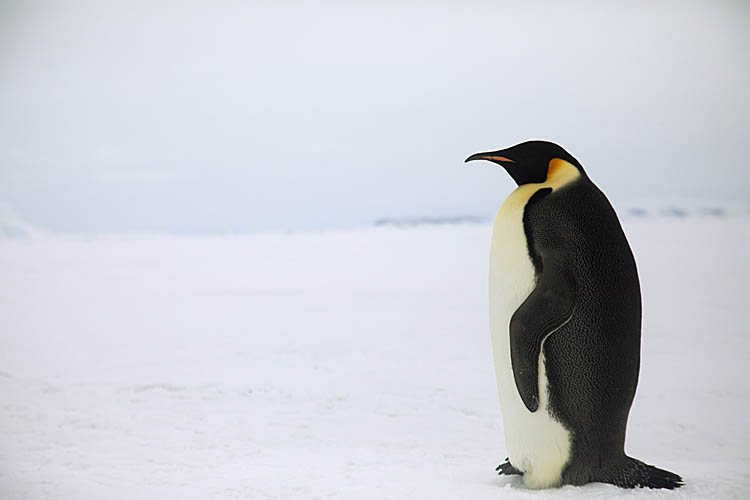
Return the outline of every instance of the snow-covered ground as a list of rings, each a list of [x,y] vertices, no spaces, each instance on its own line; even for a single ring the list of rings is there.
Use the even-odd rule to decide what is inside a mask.
[[[629,425],[627,451],[633,456],[683,475],[687,485],[679,491],[621,490],[602,483],[540,492],[525,490],[518,478],[496,477],[494,467],[506,457],[488,333],[487,268],[490,227],[485,224],[400,229],[391,227],[331,232],[220,237],[112,237],[89,239],[48,237],[0,242],[0,499],[336,499],[691,498],[750,498],[750,390],[748,336],[750,218],[628,219],[625,225],[641,271],[645,315],[641,379]]]

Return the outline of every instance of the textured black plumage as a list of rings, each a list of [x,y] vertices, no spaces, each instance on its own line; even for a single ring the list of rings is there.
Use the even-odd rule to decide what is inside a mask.
[[[624,448],[627,419],[637,385],[640,361],[641,315],[641,294],[635,261],[614,210],[602,192],[585,176],[527,205],[524,215],[524,226],[540,284],[549,273],[571,276],[575,283],[575,309],[565,324],[546,339],[545,346],[545,365],[549,388],[549,412],[572,431],[572,456],[563,473],[563,483],[582,484],[592,481],[608,482],[623,487],[673,488],[682,484],[679,476],[642,463],[625,455]],[[568,294],[566,284],[560,293]],[[546,312],[540,318],[549,317],[552,313]],[[549,306],[540,303],[537,309]]]

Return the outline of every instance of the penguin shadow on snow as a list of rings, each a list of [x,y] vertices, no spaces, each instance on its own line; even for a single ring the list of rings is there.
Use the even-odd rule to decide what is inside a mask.
[[[594,482],[581,485],[572,485],[568,484],[549,489],[537,489],[526,486],[521,475],[500,475],[499,478],[484,481],[487,485],[507,491],[511,490],[513,494],[512,498],[519,496],[531,498],[545,498],[566,500],[571,499],[588,499],[592,500],[638,498],[662,498],[683,498],[686,493],[689,498],[691,488],[684,486],[678,490],[655,490],[647,487],[626,489],[610,484],[602,482]]]

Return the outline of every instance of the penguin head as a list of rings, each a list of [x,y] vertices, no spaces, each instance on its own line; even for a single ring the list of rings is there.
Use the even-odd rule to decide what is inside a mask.
[[[584,175],[583,169],[579,162],[563,148],[555,143],[544,141],[527,141],[502,150],[474,154],[467,158],[465,162],[476,160],[488,160],[503,166],[518,185],[533,183],[542,183],[546,181],[551,161],[561,159],[573,165]]]

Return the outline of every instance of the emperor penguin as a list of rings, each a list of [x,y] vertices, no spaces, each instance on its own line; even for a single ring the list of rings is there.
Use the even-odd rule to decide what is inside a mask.
[[[518,186],[502,204],[494,220],[490,256],[489,298],[491,339],[508,457],[498,468],[500,474],[521,474],[525,485],[533,489],[601,482],[623,487],[676,488],[682,485],[682,477],[627,456],[624,449],[627,420],[636,389],[640,365],[641,295],[635,260],[612,205],[587,175],[580,162],[559,145],[544,141],[528,141],[503,150],[474,154],[465,161],[487,160],[503,166]]]

